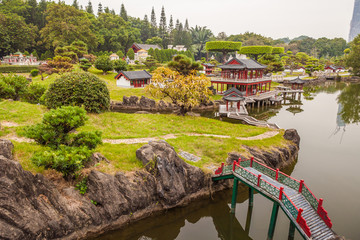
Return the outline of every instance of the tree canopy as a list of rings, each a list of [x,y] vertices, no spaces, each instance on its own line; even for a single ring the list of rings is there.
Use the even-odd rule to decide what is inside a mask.
[[[246,47],[241,47],[240,52],[238,53],[242,54],[249,55],[247,56],[253,57],[257,60],[259,56],[261,56],[267,54],[271,54],[273,49],[273,47],[269,46],[244,46]]]
[[[211,42],[207,42],[205,47],[207,51],[211,51],[222,52],[223,54],[223,62],[225,62],[227,53],[231,52],[240,51],[242,44],[241,42],[222,41],[209,41]]]

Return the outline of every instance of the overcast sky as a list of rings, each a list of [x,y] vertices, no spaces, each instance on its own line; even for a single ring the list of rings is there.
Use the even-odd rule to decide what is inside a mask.
[[[121,3],[124,3],[127,12],[130,16],[143,18],[146,13],[150,19],[151,8],[154,7],[158,23],[162,6],[164,6],[168,24],[171,15],[173,15],[174,21],[177,19],[184,22],[187,17],[191,27],[196,25],[207,26],[216,35],[220,32],[224,31],[227,35],[243,33],[247,31],[253,32],[276,39],[277,38],[288,37],[293,38],[302,35],[307,35],[315,38],[324,37],[332,38],[341,37],[347,40],[354,6],[354,0],[262,0],[172,0],[121,0],[117,1],[111,0],[91,0],[95,12],[96,12],[100,1],[104,7],[107,6],[119,14]],[[89,0],[78,0],[81,5],[86,6]],[[66,0],[67,4],[72,4],[73,0]]]

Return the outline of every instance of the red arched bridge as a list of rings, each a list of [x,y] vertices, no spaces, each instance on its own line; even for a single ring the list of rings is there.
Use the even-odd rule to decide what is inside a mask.
[[[295,229],[297,229],[304,239],[323,240],[331,239],[335,237],[335,233],[331,229],[332,225],[331,221],[326,211],[323,207],[323,200],[315,197],[303,180],[297,180],[276,169],[273,169],[251,158],[252,159],[234,161],[232,165],[225,166],[223,165],[215,171],[215,175],[212,177],[213,181],[225,179],[234,179],[233,191],[231,207],[231,211],[235,212],[238,183],[240,181],[249,187],[249,205],[253,206],[253,191],[255,190],[262,195],[274,202],[268,233],[268,239],[272,239],[274,234],[276,221],[279,207],[283,210],[291,222],[289,234],[289,239],[293,238]]]

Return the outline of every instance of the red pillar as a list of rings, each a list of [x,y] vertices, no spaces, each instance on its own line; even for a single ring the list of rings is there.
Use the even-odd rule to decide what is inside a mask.
[[[248,85],[246,85],[246,96],[248,96]]]
[[[226,101],[226,111],[228,111],[228,101]]]

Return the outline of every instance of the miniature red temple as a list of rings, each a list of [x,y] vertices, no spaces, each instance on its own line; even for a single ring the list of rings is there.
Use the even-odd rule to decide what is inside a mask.
[[[234,87],[240,91],[244,96],[248,96],[255,95],[259,92],[261,93],[270,91],[272,79],[263,77],[263,73],[267,66],[263,65],[252,59],[241,59],[233,58],[223,65],[217,67],[222,69],[221,76],[220,78],[213,78],[211,81],[213,87],[221,94],[225,91],[230,89]]]

